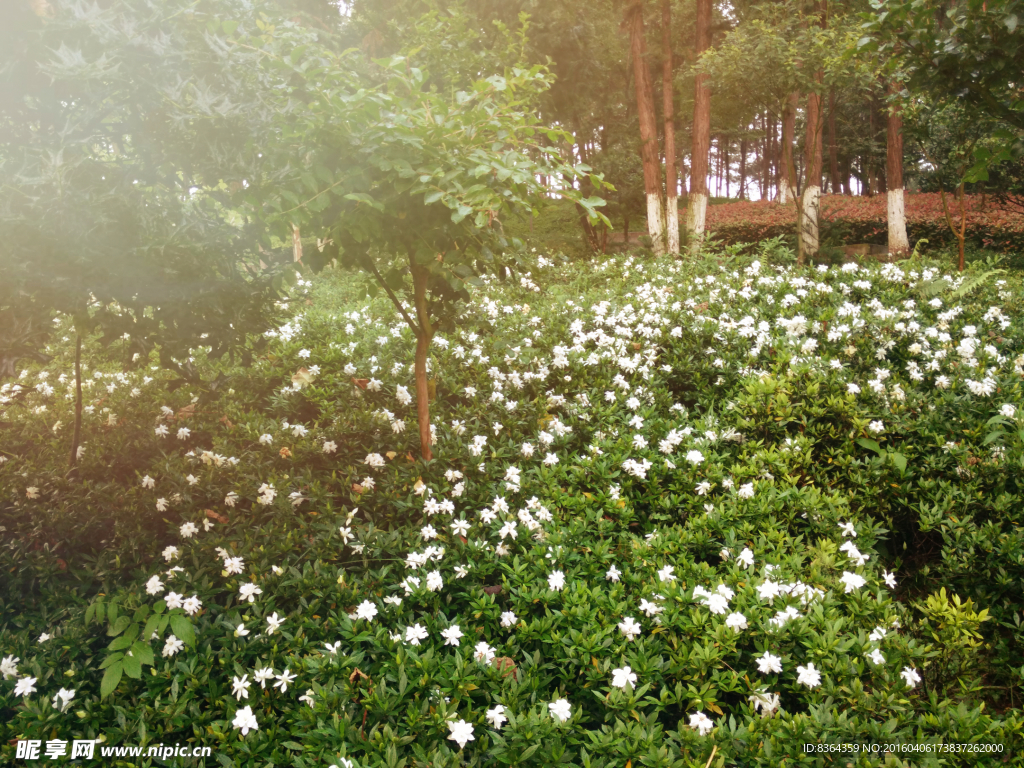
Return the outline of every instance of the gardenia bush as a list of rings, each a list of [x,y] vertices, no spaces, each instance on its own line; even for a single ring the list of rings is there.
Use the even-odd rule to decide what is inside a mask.
[[[623,257],[577,267],[530,256],[514,281],[485,280],[454,333],[435,337],[431,350],[435,460],[417,461],[410,330],[387,304],[337,306],[346,279],[328,270],[286,325],[271,333],[271,350],[217,402],[198,408],[188,391],[165,392],[153,371],[118,373],[109,362],[90,370],[80,480],[65,478],[60,460],[69,413],[67,340],[47,368],[32,367],[0,391],[8,432],[0,464],[5,572],[15,570],[0,635],[2,754],[13,761],[13,738],[98,738],[111,745],[185,742],[212,746],[220,765],[370,766],[433,765],[765,765],[819,760],[803,744],[968,742],[993,745],[975,765],[1018,754],[1024,720],[1012,695],[996,710],[985,684],[1019,689],[1021,584],[1022,346],[1020,280],[1002,280],[957,294],[971,275],[952,277],[924,263],[793,271],[757,261],[645,262]],[[129,576],[103,550],[138,559]],[[914,764],[937,765],[949,755],[917,753]],[[87,542],[98,555],[75,554]]]

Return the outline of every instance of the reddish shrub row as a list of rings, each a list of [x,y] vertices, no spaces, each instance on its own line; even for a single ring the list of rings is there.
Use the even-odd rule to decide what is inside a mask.
[[[754,242],[781,235],[795,234],[796,211],[793,205],[781,205],[771,202],[736,202],[709,206],[707,214],[707,227],[717,238],[727,243]],[[823,236],[831,226],[841,227],[846,243],[868,242],[883,243],[887,240],[886,196],[862,197],[831,195],[822,197],[821,207]],[[981,246],[1004,252],[1024,252],[1024,217],[981,195],[968,195],[966,200],[967,216],[966,239]],[[932,246],[955,243],[955,239],[944,218],[941,198],[938,193],[907,193],[905,202],[910,245],[925,237]],[[955,224],[959,225],[959,212],[954,195],[947,195],[947,202]]]

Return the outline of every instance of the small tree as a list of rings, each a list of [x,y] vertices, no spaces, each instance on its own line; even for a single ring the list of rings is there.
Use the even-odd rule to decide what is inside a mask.
[[[246,17],[254,12],[249,4],[220,0],[204,15],[188,0],[126,0],[106,7],[82,2],[32,2],[24,0],[6,17],[0,42],[0,123],[5,127],[0,145],[0,276],[0,376],[12,374],[20,358],[49,359],[43,352],[56,311],[75,316],[77,374],[83,336],[98,330],[102,343],[125,342],[127,366],[157,350],[162,365],[209,392],[218,384],[202,384],[187,359],[193,346],[209,346],[211,357],[249,353],[248,340],[277,322],[274,302],[283,297],[281,276],[261,267],[257,239],[217,199],[230,183],[240,187],[246,166],[257,157],[248,125],[259,103],[239,104],[219,59],[204,37],[208,19],[218,16]],[[80,433],[81,390],[78,386],[70,462],[74,465]]]
[[[567,164],[558,152],[572,137],[539,123],[531,107],[551,82],[544,67],[512,68],[450,94],[429,88],[429,75],[408,57],[397,56],[368,65],[359,52],[337,52],[307,32],[286,26],[277,29],[265,24],[256,35],[232,37],[233,27],[225,28],[231,57],[241,67],[247,66],[276,118],[265,135],[263,179],[249,185],[238,202],[246,213],[262,219],[273,233],[285,239],[294,225],[333,243],[325,255],[368,273],[393,303],[416,337],[415,368],[416,404],[422,457],[432,459],[426,362],[429,345],[436,329],[456,323],[459,303],[468,300],[482,270],[501,271],[511,263],[513,244],[504,234],[501,221],[514,209],[535,210],[551,193],[539,178],[576,179],[582,175],[596,190],[605,186],[600,177],[588,175],[588,168]],[[605,203],[569,187],[559,193],[579,204],[591,220],[608,222],[595,208]]]

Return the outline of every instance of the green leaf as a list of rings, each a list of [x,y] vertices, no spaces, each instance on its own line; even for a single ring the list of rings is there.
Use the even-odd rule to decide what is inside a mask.
[[[108,667],[101,681],[101,686],[100,691],[102,700],[111,694],[117,686],[121,679],[123,672],[122,664],[119,662]]]
[[[169,619],[170,626],[174,635],[191,647],[195,644],[195,636],[192,624],[188,618],[182,614],[170,614]]]
[[[150,665],[154,665],[154,653],[148,641],[140,640],[134,643],[131,647],[131,652],[134,657],[139,659],[140,663]]]
[[[133,639],[127,635],[123,635],[115,638],[108,646],[108,650],[115,651],[119,651],[127,649],[132,645]]]
[[[125,631],[131,622],[130,618],[127,616],[119,616],[109,628],[107,632],[108,636],[116,636]],[[111,603],[110,608],[112,614],[115,610],[115,606]]]
[[[140,659],[134,656],[125,656],[121,662],[122,667],[125,674],[134,679],[141,679],[141,663]]]
[[[861,446],[873,451],[882,456],[883,452],[878,442],[867,438],[860,438],[855,441]]]
[[[897,452],[893,452],[892,455],[894,463],[901,472],[905,472],[907,464],[907,458],[902,454]]]
[[[101,664],[99,668],[101,669],[105,669],[118,662],[124,657],[123,653],[118,652],[108,655]]]
[[[286,741],[282,742],[282,746],[290,750],[302,752],[304,748],[302,745],[293,741]]]

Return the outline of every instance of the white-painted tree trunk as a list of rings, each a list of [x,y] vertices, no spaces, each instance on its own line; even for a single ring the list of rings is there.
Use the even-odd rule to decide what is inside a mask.
[[[669,254],[680,254],[679,222],[678,211],[678,198],[674,195],[667,198],[666,207],[667,245]]]
[[[687,217],[687,229],[690,237],[689,250],[694,255],[698,254],[702,246],[704,238],[707,202],[707,195],[700,193],[691,193],[689,197]]]
[[[898,258],[907,254],[910,250],[906,227],[904,189],[888,189],[887,196],[888,241],[888,250],[891,257]]]
[[[662,204],[660,195],[651,193],[646,195],[647,201],[647,217],[648,233],[652,241],[654,254],[659,257],[665,255],[664,226]]]
[[[792,205],[797,196],[796,189],[789,185],[786,179],[783,179],[780,184],[778,200],[779,204],[784,205]]]
[[[820,187],[809,185],[804,190],[802,202],[801,242],[804,258],[813,258],[817,255],[819,248],[819,234],[818,217],[820,205]]]

